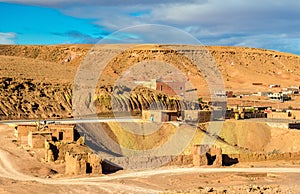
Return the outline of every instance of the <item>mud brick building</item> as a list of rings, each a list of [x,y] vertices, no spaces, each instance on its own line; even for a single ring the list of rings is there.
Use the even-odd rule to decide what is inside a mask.
[[[142,114],[142,118],[143,120],[147,120],[151,122],[161,122],[176,121],[179,116],[179,112],[175,110],[143,110]]]
[[[169,95],[173,95],[184,96],[185,94],[185,82],[173,81],[167,81],[157,80],[156,83],[156,90],[157,90]]]
[[[45,141],[51,141],[52,139],[52,134],[51,132],[37,131],[30,131],[28,135],[28,145],[32,148],[44,148],[45,146]]]
[[[39,131],[38,130],[38,129],[36,125],[19,125],[15,127],[15,135],[17,138],[17,143],[20,145],[27,145],[28,143],[28,138],[29,132]]]
[[[215,146],[204,145],[198,144],[200,145],[194,145],[193,148],[192,152],[193,158],[193,165],[195,166],[199,166],[212,165],[216,167],[222,166],[222,149]]]
[[[15,135],[17,138],[17,143],[20,145],[28,145],[32,148],[42,148],[45,146],[41,146],[42,142],[49,141],[73,142],[75,139],[75,134],[74,136],[75,129],[75,125],[22,125],[18,125],[15,129]]]
[[[100,158],[96,155],[92,153],[85,153],[87,152],[81,153],[75,153],[67,152],[65,156],[66,166],[65,174],[72,174],[76,175],[81,174],[102,174],[102,169],[101,162],[102,162]]]

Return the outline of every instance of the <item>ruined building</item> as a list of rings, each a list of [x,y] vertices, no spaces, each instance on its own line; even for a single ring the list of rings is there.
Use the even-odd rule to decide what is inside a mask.
[[[193,158],[193,165],[199,167],[199,166],[212,165],[216,167],[218,167],[222,166],[222,149],[215,146],[203,145],[199,144],[201,145],[194,145],[192,152]]]
[[[42,125],[36,124],[38,125],[18,125],[15,130],[15,135],[17,138],[17,143],[20,145],[28,145],[32,148],[42,148],[45,146],[44,143],[46,141],[54,141],[69,142],[73,142],[75,139],[75,125]]]
[[[96,174],[101,174],[102,172],[101,159],[88,148],[85,144],[84,137],[79,137],[79,135],[75,128],[75,125],[56,125],[18,125],[16,128],[15,134],[17,138],[17,143],[22,146],[28,146],[34,149],[44,149],[45,153],[44,161],[50,163],[65,163],[65,174],[72,174],[76,175],[89,173]]]
[[[67,152],[65,156],[66,167],[65,174],[76,174],[74,175],[83,174],[90,174],[88,173],[97,174],[102,174],[102,169],[101,162],[102,162],[100,158],[96,155],[92,153],[82,152],[84,153],[77,153]]]

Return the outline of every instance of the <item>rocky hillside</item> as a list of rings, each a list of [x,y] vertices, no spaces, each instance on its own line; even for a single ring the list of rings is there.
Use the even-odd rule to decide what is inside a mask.
[[[67,117],[71,116],[71,110],[72,88],[79,65],[84,61],[85,57],[92,47],[92,45],[67,45],[33,46],[0,45],[0,89],[1,93],[0,110],[0,119],[34,118]],[[298,67],[300,63],[300,57],[295,55],[266,50],[250,48],[234,47],[206,47],[211,54],[221,70],[226,88],[235,91],[239,91],[243,90],[248,91],[265,90],[269,84],[279,83],[284,87],[292,85],[299,85],[300,77],[300,71]],[[179,70],[185,73],[190,81],[194,82],[199,96],[206,96],[208,91],[204,80],[193,64],[182,56],[171,51],[164,49],[157,45],[139,46],[136,49],[124,52],[114,58],[110,61],[108,66],[104,71],[104,77],[99,81],[99,85],[96,97],[94,99],[99,111],[104,112],[112,110],[110,102],[111,98],[115,99],[119,105],[120,111],[127,110],[140,110],[148,107],[155,102],[159,102],[168,108],[178,108],[180,103],[178,99],[153,91],[147,91],[137,90],[133,92],[131,96],[124,96],[120,95],[114,96],[110,95],[114,86],[113,82],[128,69],[130,65],[144,61],[150,60],[162,61],[173,64]],[[117,45],[112,46],[106,45],[102,56],[104,60],[120,46]],[[168,72],[168,67],[161,66],[152,70],[153,75],[163,72]],[[150,77],[146,73],[137,71],[135,76],[142,75],[139,79],[145,79]],[[193,48],[189,48],[189,46],[182,46],[188,52],[193,52]],[[258,82],[263,84],[258,87],[251,83]],[[189,103],[184,106],[191,106]],[[98,51],[94,49],[93,52]]]
[[[3,119],[33,118],[53,118],[70,117],[72,109],[71,108],[71,97],[72,93],[70,85],[53,83],[42,82],[38,82],[31,79],[23,79],[3,77],[0,80],[0,118]]]

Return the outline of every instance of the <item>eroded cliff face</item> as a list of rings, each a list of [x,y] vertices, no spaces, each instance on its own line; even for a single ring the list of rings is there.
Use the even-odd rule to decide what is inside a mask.
[[[72,86],[69,84],[60,84],[40,82],[36,82],[30,79],[26,80],[7,78],[0,78],[0,120],[21,119],[28,119],[33,118],[37,119],[50,118],[67,118],[72,116]],[[192,105],[197,108],[201,107],[195,103],[187,102],[181,102],[178,98],[169,96],[161,93],[155,93],[155,91],[144,90],[134,91],[129,94],[112,94],[108,92],[104,92],[102,95],[94,96],[92,100],[96,107],[97,112],[95,113],[102,115],[112,115],[109,113],[130,112],[134,112],[134,114],[140,114],[141,110],[150,108],[157,109],[164,109],[179,110],[182,108],[186,108]],[[83,116],[90,116],[88,115],[80,115]]]
[[[56,118],[71,117],[71,99],[72,91],[70,85],[60,84],[56,84],[41,82],[36,82],[31,79],[5,78],[0,78],[0,119],[11,119],[44,118]]]
[[[188,101],[179,99],[179,97],[169,95],[146,88],[140,87],[129,93],[117,94],[103,93],[97,96],[94,102],[96,106],[98,113],[106,113],[110,111],[117,112],[115,113],[122,112],[129,112],[127,111],[133,112],[137,114],[140,114],[142,110],[146,110],[150,109],[157,110],[179,110],[177,111],[188,109],[201,109],[205,107],[204,103],[199,104],[196,100],[194,101]]]
[[[72,92],[74,80],[79,66],[84,60],[86,55],[91,51],[92,45],[26,46],[0,45],[0,119],[41,118],[58,118],[70,117],[72,114]],[[181,55],[157,46],[150,48],[147,46],[124,52],[118,56],[109,61],[109,65],[105,70],[104,76],[99,82],[99,91],[92,99],[96,106],[98,112],[103,113],[108,112],[113,110],[112,104],[117,104],[115,111],[139,111],[150,107],[157,108],[162,105],[167,109],[178,109],[192,106],[191,103],[181,102],[178,98],[154,91],[138,89],[131,92],[130,95],[124,93],[111,95],[114,81],[128,70],[131,65],[143,61],[155,60],[173,64],[173,66],[188,75],[188,79],[195,84],[195,88],[197,88],[198,96],[202,97],[206,91],[201,74],[190,61]],[[299,85],[300,75],[300,70],[298,67],[300,63],[300,57],[295,55],[259,49],[235,47],[206,47],[212,55],[223,75],[223,79],[226,86],[229,90],[237,91],[241,89],[256,90],[251,82],[260,82],[265,85],[279,83],[284,87],[292,85]],[[118,46],[111,47],[105,46],[105,53],[112,53]],[[188,46],[183,46],[183,50],[187,52],[193,52],[193,49]],[[151,73],[155,74],[163,70],[163,68],[157,68]],[[145,75],[139,79],[149,78],[147,74]]]

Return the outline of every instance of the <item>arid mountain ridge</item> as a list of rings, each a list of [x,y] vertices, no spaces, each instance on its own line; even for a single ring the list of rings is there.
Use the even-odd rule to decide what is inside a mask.
[[[1,93],[0,110],[0,118],[4,119],[69,117],[71,115],[72,87],[77,70],[79,66],[93,47],[93,45],[61,45],[39,46],[7,45],[0,45],[0,89]],[[251,92],[267,90],[269,84],[280,83],[284,88],[293,85],[299,85],[300,77],[300,71],[298,67],[300,63],[300,56],[292,54],[254,48],[232,47],[210,46],[206,48],[211,54],[221,70],[226,88],[237,92]],[[126,69],[130,63],[135,63],[141,60],[154,59],[161,59],[167,54],[163,52],[158,58],[151,58],[149,48],[157,49],[157,45],[149,45],[145,48],[139,47],[134,51],[129,52],[130,59],[125,59],[126,53],[124,54],[124,58],[115,59],[111,61],[112,65],[106,72],[107,78],[107,82],[103,82],[100,94],[107,98],[113,86],[109,83],[121,74],[120,69]],[[124,109],[138,109],[149,106],[153,101],[159,101],[166,106],[173,108],[179,105],[177,100],[156,92],[154,93],[137,92],[133,96],[121,103]],[[199,79],[197,72],[193,70],[192,64],[186,63],[187,67],[183,67],[183,71],[190,69],[191,73],[190,78],[195,80]],[[105,45],[106,52],[110,52],[117,48],[119,45]],[[102,112],[109,111],[109,103],[105,102],[100,102],[100,104],[108,104],[100,109]],[[197,88],[201,95],[202,90],[205,94],[205,89]],[[256,86],[251,83],[261,83],[261,86]],[[178,57],[178,63],[185,59]],[[182,68],[178,65],[178,69]]]

